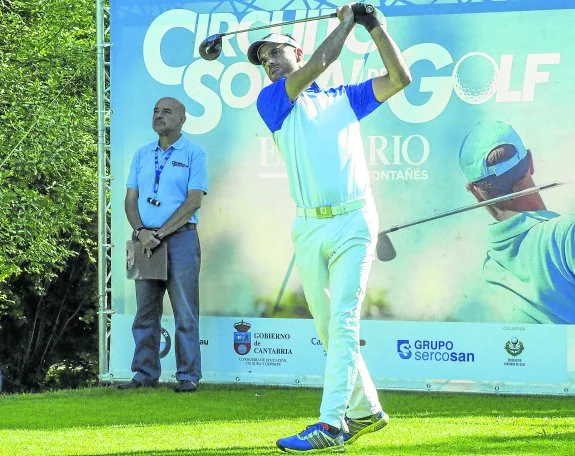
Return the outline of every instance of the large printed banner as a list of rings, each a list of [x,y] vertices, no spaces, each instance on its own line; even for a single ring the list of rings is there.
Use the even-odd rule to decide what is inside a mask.
[[[245,56],[249,44],[270,32],[261,30],[224,37],[221,57],[210,62],[200,58],[198,47],[208,35],[332,13],[341,2],[304,2],[261,0],[254,2],[118,0],[111,2],[112,192],[112,297],[114,310],[110,372],[117,378],[131,378],[129,369],[133,348],[130,326],[136,307],[134,284],[125,278],[125,242],[131,231],[122,207],[130,161],[137,148],[155,139],[151,124],[153,106],[161,96],[177,97],[186,107],[185,133],[207,151],[210,191],[203,202],[198,229],[202,247],[200,286],[205,380],[232,381],[308,385],[321,384],[323,350],[312,343],[314,332],[296,268],[289,268],[292,255],[290,228],[296,211],[289,195],[285,165],[254,105],[261,89],[269,83],[261,67],[252,66]],[[560,9],[562,2],[542,2],[542,9],[515,10],[521,2],[445,2],[395,2],[393,7],[374,1],[409,65],[414,82],[361,121],[364,147],[382,230],[476,203],[459,166],[459,146],[471,127],[481,120],[500,120],[513,125],[532,154],[536,184],[572,179],[574,166],[575,57],[573,53],[575,9]],[[362,312],[363,353],[378,386],[394,388],[566,393],[575,389],[575,310],[568,308],[562,321],[546,316],[555,312],[555,299],[517,303],[512,283],[504,283],[505,294],[494,292],[483,274],[494,219],[486,209],[478,209],[401,229],[388,235],[397,254],[392,261],[374,263]],[[386,73],[378,53],[366,31],[356,26],[338,59],[317,81],[322,88],[359,82]],[[301,43],[307,58],[339,23],[335,18],[273,28],[275,32],[290,33]],[[575,213],[574,187],[566,185],[540,194],[547,209],[568,218]],[[256,352],[256,342],[283,349],[276,340],[258,340],[256,334],[287,334],[290,356]],[[566,268],[572,267],[575,237],[571,218],[571,240],[556,248],[567,253]],[[173,326],[172,309],[166,296],[163,325],[168,337]],[[241,348],[241,331],[234,324],[250,323],[250,341]],[[176,370],[169,349],[163,361],[165,379]],[[246,363],[246,349],[259,364]],[[574,274],[565,278],[575,284]]]

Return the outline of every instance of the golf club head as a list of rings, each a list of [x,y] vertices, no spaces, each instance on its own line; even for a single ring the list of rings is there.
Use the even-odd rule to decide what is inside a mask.
[[[379,232],[378,237],[376,248],[376,254],[378,259],[385,262],[393,260],[396,256],[396,251],[388,235],[384,232]]]
[[[217,59],[221,53],[222,49],[222,40],[223,34],[216,34],[208,37],[200,44],[199,49],[200,56],[204,59],[209,61]]]

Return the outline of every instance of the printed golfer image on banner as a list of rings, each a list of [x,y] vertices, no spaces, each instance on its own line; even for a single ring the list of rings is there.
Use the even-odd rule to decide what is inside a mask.
[[[575,9],[561,9],[564,3],[550,1],[544,9],[519,9],[518,2],[473,2],[473,11],[459,2],[398,2],[397,8],[379,0],[372,3],[402,52],[414,81],[361,120],[362,143],[379,220],[378,244],[361,311],[363,320],[519,325],[575,324],[575,214],[574,155],[575,57],[573,53]],[[182,131],[206,151],[210,190],[203,200],[198,231],[201,240],[200,309],[202,317],[225,317],[241,323],[259,318],[311,319],[294,258],[291,229],[297,211],[290,194],[285,164],[269,130],[257,111],[256,101],[261,90],[271,83],[262,68],[247,61],[250,44],[271,33],[289,33],[302,47],[305,62],[340,21],[330,16],[344,2],[289,2],[265,0],[254,2],[178,1],[122,0],[111,3],[112,19],[112,168],[113,271],[123,271],[126,260],[124,246],[132,231],[125,217],[123,203],[130,162],[138,147],[157,138],[150,126],[155,101],[167,95],[184,103],[187,117]],[[363,27],[354,27],[339,57],[315,82],[322,88],[358,83],[387,73],[371,37]],[[120,273],[112,275],[112,305],[119,315],[133,315],[137,309],[133,283]],[[242,324],[239,329],[227,328],[224,342],[237,357],[256,347]],[[411,333],[384,341],[393,354],[392,368],[416,367],[415,358],[403,360],[397,340],[408,340],[414,353]],[[509,335],[508,339],[489,343],[505,360],[513,358],[522,337]],[[456,351],[471,352],[462,331],[458,335]],[[462,364],[471,377],[479,375],[477,360]],[[323,18],[255,30],[270,24],[318,18]],[[539,369],[530,350],[528,373]],[[544,24],[554,24],[548,33],[532,33]],[[173,315],[166,295],[163,315]],[[511,369],[497,361],[498,369],[507,376]],[[425,11],[417,6],[430,3]]]

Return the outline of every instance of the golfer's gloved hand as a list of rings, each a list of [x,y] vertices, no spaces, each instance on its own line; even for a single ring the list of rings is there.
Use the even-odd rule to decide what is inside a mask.
[[[352,6],[352,10],[354,13],[354,19],[355,23],[362,25],[366,28],[369,33],[374,28],[381,25],[377,17],[377,13],[375,9],[370,5],[359,3],[354,3]],[[365,10],[369,7],[371,7],[371,13],[369,13]]]

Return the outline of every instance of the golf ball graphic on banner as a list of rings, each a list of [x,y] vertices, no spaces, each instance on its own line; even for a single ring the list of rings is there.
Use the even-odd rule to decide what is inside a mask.
[[[453,71],[454,85],[454,90],[461,100],[471,104],[481,104],[491,99],[496,92],[499,73],[498,66],[494,59],[487,54],[482,52],[472,52],[462,57],[456,64]]]

